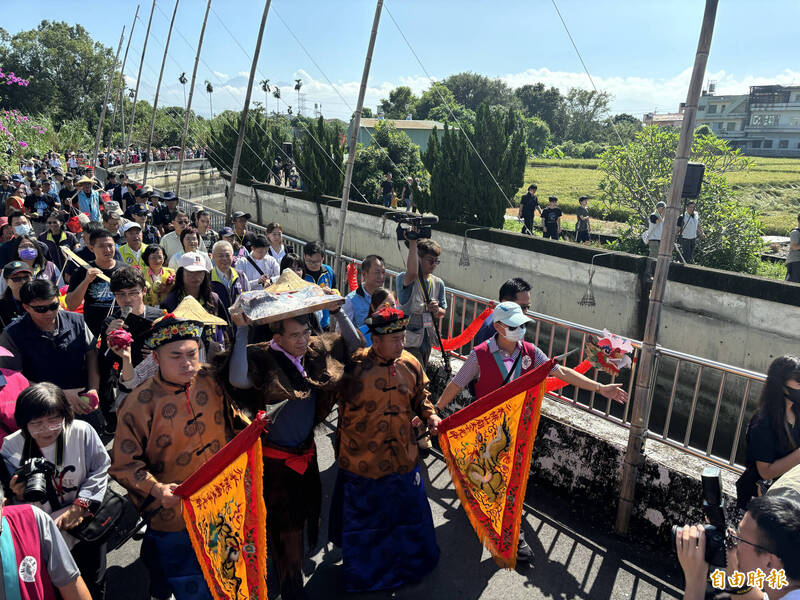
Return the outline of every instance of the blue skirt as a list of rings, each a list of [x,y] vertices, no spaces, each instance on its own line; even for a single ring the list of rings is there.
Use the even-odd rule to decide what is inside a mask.
[[[435,537],[432,515],[418,465],[411,473],[395,474],[376,479],[364,478],[339,468],[331,506],[330,523],[330,541],[342,548],[345,591],[358,592],[388,589],[419,581],[437,565],[440,553]]]
[[[194,551],[187,530],[176,532],[164,532],[156,531],[148,527],[142,546],[142,555],[151,572],[151,578],[154,574],[157,579],[164,577],[176,600],[213,600]]]

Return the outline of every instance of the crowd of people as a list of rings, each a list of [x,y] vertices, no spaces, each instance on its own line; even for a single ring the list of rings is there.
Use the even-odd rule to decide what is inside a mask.
[[[270,222],[263,236],[249,229],[250,213],[233,212],[230,225],[214,232],[209,214],[201,209],[187,213],[172,192],[161,192],[110,172],[103,186],[88,169],[81,175],[33,158],[33,171],[0,174],[2,287],[0,299],[0,477],[6,502],[2,514],[22,551],[8,553],[0,542],[3,573],[18,573],[27,598],[51,598],[55,588],[64,599],[103,598],[108,543],[82,534],[108,496],[110,477],[119,483],[147,522],[141,548],[152,598],[203,599],[211,596],[181,516],[175,488],[219,450],[261,409],[284,404],[262,439],[269,558],[276,581],[270,592],[287,600],[305,597],[303,570],[307,542],[316,546],[321,518],[328,520],[329,541],[342,549],[342,579],[347,593],[391,589],[420,580],[437,566],[440,555],[419,458],[426,451],[448,404],[465,388],[477,399],[548,362],[544,352],[526,340],[532,286],[520,277],[504,282],[490,318],[484,322],[465,363],[438,398],[431,398],[426,371],[439,326],[448,309],[445,282],[435,274],[443,251],[434,239],[407,239],[406,268],[388,288],[385,259],[375,254],[364,257],[355,290],[347,292],[343,306],[256,326],[235,305],[241,293],[269,287],[288,271],[334,295],[338,284],[321,242],[307,242],[298,256],[284,245],[282,225]],[[784,569],[790,585],[800,586],[800,502],[787,498],[758,497],[778,478],[770,493],[800,469],[800,360],[785,356],[772,364],[760,409],[747,431],[750,497],[742,496],[743,516],[732,557],[741,568]],[[322,515],[323,486],[316,455],[315,426],[338,412],[334,442],[337,472],[329,515]],[[678,537],[678,553],[687,575],[687,598],[692,598],[703,564],[703,529],[686,527]],[[561,364],[551,373],[569,384],[624,404],[629,399],[621,384],[601,384]],[[560,214],[553,220],[557,199],[542,211],[546,232],[560,234]],[[533,550],[520,533],[517,561],[533,563]],[[32,481],[44,482],[37,494]]]

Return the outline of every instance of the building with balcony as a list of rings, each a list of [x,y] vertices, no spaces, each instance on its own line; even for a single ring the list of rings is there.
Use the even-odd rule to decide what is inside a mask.
[[[708,125],[715,135],[726,140],[734,147],[741,148],[744,154],[755,156],[800,157],[800,86],[768,85],[770,86],[751,86],[749,94],[739,95],[716,95],[712,92],[703,91],[699,102],[697,116],[697,125]]]

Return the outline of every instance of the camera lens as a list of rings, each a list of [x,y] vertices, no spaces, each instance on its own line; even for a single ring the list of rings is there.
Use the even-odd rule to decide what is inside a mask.
[[[43,502],[46,498],[46,479],[44,474],[37,472],[31,475],[26,482],[23,497],[26,502]]]

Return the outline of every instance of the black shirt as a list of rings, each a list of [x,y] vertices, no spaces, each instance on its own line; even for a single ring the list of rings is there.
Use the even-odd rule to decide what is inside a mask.
[[[558,219],[562,216],[562,212],[560,208],[556,207],[553,208],[549,207],[542,210],[542,217],[546,226],[550,228],[557,228]]]
[[[145,306],[145,313],[139,318],[129,318],[126,323],[127,327],[133,338],[133,342],[131,348],[131,356],[133,366],[139,365],[145,357],[142,352],[147,335],[151,327],[152,322],[164,315],[164,311],[158,308]],[[99,337],[100,341],[99,354],[103,356],[108,348],[107,343],[106,329],[111,321],[116,318],[120,318],[120,310],[117,306],[110,316],[105,319],[102,326],[102,331]]]
[[[114,297],[108,282],[96,277],[89,285],[84,296],[84,315],[87,325],[94,335],[98,335],[114,301]],[[74,291],[86,277],[87,269],[80,267],[72,273],[69,284],[68,293]],[[114,271],[126,265],[120,261],[115,261],[115,265],[108,269],[101,269],[104,275],[110,278]],[[89,262],[90,267],[97,267],[96,261]]]
[[[521,199],[520,204],[523,219],[531,219],[534,217],[536,209],[539,207],[537,195],[524,194]]]
[[[800,446],[800,418],[796,419],[795,426],[789,428],[795,445],[781,445],[780,440],[786,436],[779,437],[770,420],[761,413],[756,413],[748,426],[747,433],[746,463],[754,466],[756,461],[771,463],[788,455]]]
[[[381,182],[381,186],[382,194],[385,195],[391,195],[393,192],[393,182],[388,180],[385,180]]]

